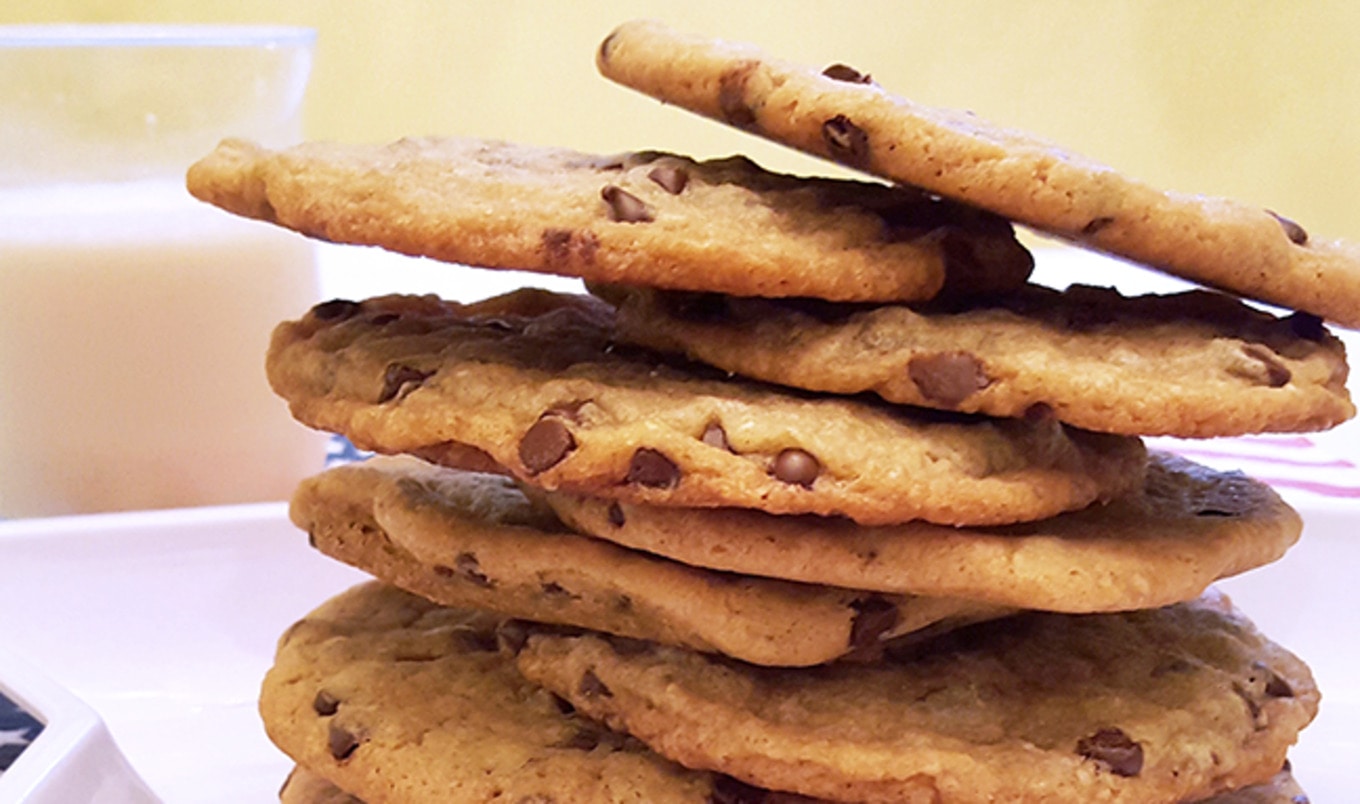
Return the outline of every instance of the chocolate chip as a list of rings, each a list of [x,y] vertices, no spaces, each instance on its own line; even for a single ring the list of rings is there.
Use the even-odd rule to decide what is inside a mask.
[[[626,516],[618,502],[611,503],[607,511],[607,519],[610,524],[615,527],[623,527],[626,522]]]
[[[914,356],[908,364],[908,375],[925,399],[932,403],[950,408],[955,407],[977,391],[987,387],[990,381],[980,360],[968,352],[949,352]]]
[[[324,717],[328,717],[334,715],[338,710],[340,704],[340,700],[325,690],[319,690],[313,700],[313,708],[317,715]]]
[[[845,115],[839,114],[823,123],[821,130],[822,137],[829,150],[832,157],[851,166],[863,166],[867,164],[870,153],[868,134],[857,126]]]
[[[1295,693],[1289,683],[1262,663],[1256,662],[1253,667],[1256,672],[1265,676],[1264,690],[1267,695],[1274,698],[1293,698]]]
[[[899,610],[897,606],[881,596],[870,596],[851,603],[851,607],[856,611],[851,627],[848,646],[855,657],[865,659],[874,658],[876,654],[881,653],[881,638],[899,623]]]
[[[513,656],[519,654],[526,646],[530,633],[528,628],[523,622],[515,620],[505,620],[498,625],[495,632],[496,641],[502,652]]]
[[[494,633],[481,629],[470,627],[460,627],[450,630],[450,641],[455,651],[459,653],[485,653],[497,651],[499,646],[498,641]],[[436,660],[442,658],[440,654],[431,655],[431,660]]]
[[[725,776],[719,776],[714,779],[709,804],[766,804],[769,795],[768,791],[748,785],[731,777]]]
[[[654,488],[673,488],[681,479],[681,472],[678,466],[660,451],[648,448],[640,448],[634,454],[631,460],[626,478],[626,482]]]
[[[338,761],[343,761],[349,758],[361,744],[362,740],[360,736],[335,722],[331,722],[328,731],[328,748],[332,757]]]
[[[707,425],[700,439],[706,445],[727,451],[732,452],[731,446],[727,439],[724,428],[718,422],[714,422]]]
[[[756,115],[746,101],[746,84],[751,75],[758,66],[758,62],[748,61],[740,64],[724,73],[719,80],[718,105],[724,119],[731,125],[742,128],[754,128],[757,123]]]
[[[1287,385],[1293,377],[1287,366],[1280,362],[1276,355],[1264,346],[1252,343],[1242,346],[1242,354],[1250,361],[1244,366],[1234,366],[1229,369],[1230,373],[1258,382],[1264,382],[1268,387],[1277,388]]]
[[[1231,512],[1219,509],[1209,508],[1205,508],[1195,512],[1195,515],[1201,517],[1230,517],[1235,515]]]
[[[402,364],[395,363],[388,366],[384,374],[384,385],[377,402],[382,404],[404,397],[437,372],[433,370],[426,371]]]
[[[1027,422],[1036,425],[1056,420],[1056,414],[1052,406],[1044,402],[1036,402],[1026,407],[1021,417]]]
[[[1094,235],[1114,222],[1115,218],[1107,216],[1093,218],[1081,230],[1081,236],[1090,236]]]
[[[1103,728],[1090,735],[1079,740],[1076,750],[1079,755],[1106,765],[1116,775],[1124,777],[1134,777],[1140,773],[1143,765],[1144,759],[1142,746],[1118,728]]]
[[[778,479],[786,483],[799,485],[805,487],[811,487],[813,483],[820,474],[821,468],[819,461],[809,452],[798,448],[786,448],[776,456],[773,468],[773,475]]]
[[[655,167],[647,174],[650,179],[672,195],[679,195],[686,188],[689,178],[689,174],[685,169],[671,164],[662,164]]]
[[[1284,217],[1270,210],[1265,211],[1279,222],[1286,235],[1291,242],[1297,245],[1303,245],[1307,244],[1309,238],[1305,229],[1293,220]]]
[[[837,63],[829,66],[822,71],[822,75],[837,81],[862,84],[872,84],[872,79],[870,75],[861,73],[850,66],[841,63]]]
[[[518,449],[518,457],[530,475],[536,475],[561,462],[577,445],[573,436],[561,419],[546,414],[527,430],[521,439]]]
[[[1327,331],[1320,317],[1306,312],[1295,312],[1286,319],[1290,327],[1292,333],[1298,337],[1315,342],[1321,342],[1326,339]]]
[[[593,670],[587,670],[582,676],[579,684],[577,690],[579,694],[586,698],[607,697],[613,697],[612,691],[600,680]]]
[[[636,196],[615,185],[606,185],[601,192],[601,196],[608,204],[611,221],[630,223],[648,222],[654,220],[653,214],[644,202]]]
[[[591,265],[599,248],[599,238],[593,231],[549,228],[544,230],[541,235],[541,244],[546,254],[546,262],[551,266],[561,266],[575,264]]]
[[[483,588],[491,588],[494,584],[485,574],[481,572],[480,565],[475,555],[464,551],[457,556],[454,569],[458,576]]]
[[[328,321],[335,321],[352,317],[361,309],[361,303],[342,299],[336,299],[316,304],[311,311],[313,316],[319,320]]]

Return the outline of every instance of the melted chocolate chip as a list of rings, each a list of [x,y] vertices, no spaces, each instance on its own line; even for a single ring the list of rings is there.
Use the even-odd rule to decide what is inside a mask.
[[[1321,342],[1326,339],[1327,331],[1320,317],[1306,312],[1295,312],[1286,319],[1290,327],[1291,332],[1298,337],[1315,342]]]
[[[358,313],[361,308],[361,303],[342,299],[335,299],[317,304],[312,308],[311,313],[316,319],[326,321],[336,321],[348,318]]]
[[[831,79],[844,82],[862,84],[872,84],[872,79],[870,75],[861,73],[852,67],[841,63],[837,63],[829,66],[822,71],[822,75]]]
[[[650,179],[672,195],[680,195],[688,184],[689,174],[685,169],[671,164],[662,164],[655,167],[647,174]]]
[[[337,712],[340,705],[340,700],[325,690],[319,690],[313,700],[313,708],[317,715],[324,717],[332,716]]]
[[[1056,413],[1050,404],[1043,402],[1037,402],[1027,406],[1021,417],[1027,422],[1036,425],[1056,420]]]
[[[1205,508],[1195,512],[1195,515],[1201,517],[1229,517],[1234,516],[1233,512],[1211,508]]]
[[[599,678],[592,670],[587,670],[582,676],[579,684],[577,690],[579,694],[586,698],[609,697],[613,697],[613,693]]]
[[[626,478],[626,482],[654,488],[673,488],[681,479],[681,471],[675,463],[661,452],[648,448],[640,448],[634,454],[631,460]]]
[[[873,658],[882,651],[881,638],[899,623],[899,608],[884,598],[877,596],[871,596],[854,602],[850,605],[856,612],[853,620],[849,638],[849,647],[853,655],[858,658]]]
[[[649,222],[655,219],[652,212],[641,199],[617,186],[613,185],[606,185],[601,192],[601,196],[607,203],[611,220],[618,222],[631,223]]]
[[[402,364],[390,364],[385,371],[383,388],[377,401],[379,405],[404,397],[437,372],[433,370],[426,371]]]
[[[457,556],[454,570],[458,576],[483,588],[490,588],[495,584],[481,571],[479,562],[474,554],[464,551]]]
[[[778,479],[786,483],[799,485],[805,487],[811,487],[821,471],[820,463],[810,452],[797,448],[786,448],[776,456],[773,468],[773,475]]]
[[[487,653],[497,651],[499,646],[495,634],[485,630],[469,627],[461,627],[450,630],[450,641],[455,651],[459,653]],[[443,657],[437,654],[432,656],[432,661]]]
[[[1280,362],[1274,353],[1265,347],[1258,344],[1247,344],[1242,347],[1242,354],[1259,365],[1260,373],[1254,370],[1248,372],[1236,371],[1240,376],[1259,381],[1263,380],[1268,387],[1277,388],[1287,385],[1293,377],[1287,366]]]
[[[1289,683],[1262,663],[1257,662],[1254,666],[1255,671],[1265,677],[1264,692],[1269,696],[1275,698],[1293,698],[1295,693]]]
[[[847,116],[840,114],[824,122],[821,129],[822,138],[834,159],[853,166],[863,166],[867,164],[870,153],[868,136],[866,132],[854,124]]]
[[[718,422],[714,422],[707,425],[700,439],[706,445],[720,449],[728,452],[732,452],[731,446],[727,439],[724,428]]]
[[[529,627],[521,621],[515,620],[506,620],[496,626],[495,637],[497,644],[502,652],[514,656],[518,655],[526,645],[530,635]]]
[[[557,582],[546,582],[540,584],[540,590],[546,596],[550,597],[574,599],[579,599],[579,596],[573,594]]]
[[[607,511],[607,520],[613,527],[623,527],[626,522],[626,517],[618,502],[611,503]]]
[[[719,776],[714,781],[711,795],[709,800],[710,804],[765,804],[768,797],[768,791],[748,785],[731,777]]]
[[[719,80],[718,105],[724,119],[731,125],[748,129],[756,127],[757,121],[755,114],[746,101],[746,84],[750,76],[758,66],[758,62],[748,61],[740,64],[724,73]]]
[[[544,230],[541,235],[541,244],[545,253],[546,263],[550,266],[562,266],[575,264],[592,265],[599,247],[599,237],[592,231],[549,228]]]
[[[1081,230],[1081,236],[1093,236],[1114,222],[1115,218],[1107,216],[1092,218]]]
[[[561,419],[545,415],[526,431],[519,444],[518,455],[521,462],[531,475],[537,475],[562,461],[577,445],[573,436]]]
[[[1076,750],[1079,755],[1105,765],[1116,775],[1126,777],[1135,777],[1141,772],[1144,760],[1142,746],[1118,728],[1103,728],[1078,741]]]
[[[912,358],[908,365],[908,375],[925,399],[929,402],[949,408],[955,407],[977,391],[989,386],[990,381],[980,360],[973,355],[965,352],[951,352],[920,355]]]
[[[343,761],[352,756],[362,742],[361,737],[350,730],[332,721],[329,727],[327,740],[329,753],[336,761]]]
[[[1284,217],[1270,210],[1265,211],[1278,221],[1289,240],[1296,245],[1303,245],[1307,244],[1309,237],[1305,229],[1293,220]]]

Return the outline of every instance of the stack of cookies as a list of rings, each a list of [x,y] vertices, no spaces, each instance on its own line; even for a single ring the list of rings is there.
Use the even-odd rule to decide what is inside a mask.
[[[382,455],[304,481],[290,511],[318,549],[377,578],[328,602],[284,634],[260,701],[268,734],[298,765],[283,800],[582,802],[1301,801],[1285,756],[1320,700],[1306,665],[1264,636],[1209,585],[1279,558],[1300,535],[1300,517],[1263,483],[1146,450],[1139,436],[1208,437],[1324,429],[1352,416],[1344,351],[1323,320],[1360,326],[1360,247],[1311,239],[1295,222],[1229,201],[1160,192],[1031,137],[894,97],[844,64],[818,71],[778,62],[755,50],[638,22],[617,28],[597,53],[603,75],[654,96],[887,180],[804,178],[769,173],[743,157],[704,162],[656,151],[607,156],[478,140],[412,139],[381,147],[310,143],[277,152],[230,140],[190,170],[189,189],[205,201],[315,237],[483,267],[581,276],[588,295],[526,290],[471,304],[404,295],[323,303],[274,331],[267,372],[297,419]],[[1217,288],[1135,299],[1092,285],[1053,290],[1028,283],[1032,263],[1013,222]],[[1240,296],[1299,311],[1268,313]]]

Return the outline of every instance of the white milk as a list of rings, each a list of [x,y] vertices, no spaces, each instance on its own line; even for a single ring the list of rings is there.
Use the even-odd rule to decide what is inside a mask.
[[[325,438],[294,423],[265,380],[264,358],[270,332],[279,321],[300,316],[317,298],[313,246],[301,238],[265,224],[240,219],[190,198],[179,180],[0,189],[0,518],[287,499],[298,479],[322,468]]]

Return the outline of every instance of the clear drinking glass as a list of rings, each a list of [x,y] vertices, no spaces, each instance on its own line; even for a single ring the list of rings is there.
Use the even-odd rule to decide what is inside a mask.
[[[267,385],[262,363],[272,326],[314,304],[318,291],[313,247],[301,238],[258,222],[242,220],[192,199],[184,188],[185,169],[227,135],[279,146],[301,137],[300,110],[311,67],[314,33],[301,28],[89,25],[0,27],[0,518],[247,502],[286,498],[299,478],[322,467],[326,439],[294,423]]]

